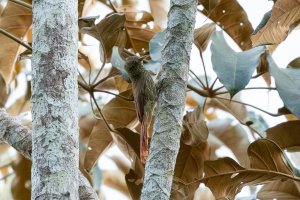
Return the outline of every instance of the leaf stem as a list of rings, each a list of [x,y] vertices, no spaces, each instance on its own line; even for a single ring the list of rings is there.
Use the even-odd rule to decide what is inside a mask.
[[[107,121],[100,108],[95,98],[93,93],[90,93],[91,97],[93,100],[97,108],[97,109],[101,116],[108,129],[113,132],[116,132],[113,130],[112,129],[109,125]]]
[[[274,90],[278,90],[275,88],[271,87],[267,88],[269,87],[248,87],[250,88],[245,88],[242,90],[252,90],[259,89]],[[218,95],[230,93],[227,91],[223,91],[221,92],[217,92],[213,95]]]
[[[93,88],[94,90],[94,88],[108,79],[113,77],[119,74],[119,72],[116,72],[109,74],[105,77],[97,82],[90,87]]]
[[[0,33],[1,33],[11,39],[23,46],[28,49],[32,51],[32,47],[31,46],[27,44],[23,41],[10,33],[1,28],[0,29]]]
[[[206,87],[209,87],[208,79],[205,65],[202,53],[201,49],[200,51],[200,56],[202,63],[203,68],[205,76],[206,83]]]
[[[218,101],[223,107],[223,108],[233,115],[239,122],[241,124],[248,127],[248,128],[257,134],[260,138],[264,138],[259,132],[248,124],[244,122],[233,112],[229,109],[227,107],[222,101]],[[228,100],[228,99],[221,98],[221,99]],[[217,98],[219,97],[214,97]],[[242,103],[241,101],[240,103]]]
[[[203,86],[201,87],[205,89],[206,87],[199,77],[190,69],[189,68],[189,72],[194,75],[194,76],[199,82],[199,83]]]
[[[110,94],[114,96],[118,97],[126,101],[134,101],[134,99],[133,98],[129,98],[113,93],[108,91],[96,89],[94,89],[94,92],[100,92]]]
[[[110,1],[112,0],[109,0],[109,3],[111,7],[114,12],[114,13],[118,13],[117,9],[116,8],[112,2]]]
[[[276,117],[283,115],[278,113],[277,114],[271,113],[255,106],[253,106],[253,105],[238,101],[231,99],[232,100],[224,98],[215,96],[214,98],[215,98],[228,101],[236,103],[245,105],[251,107],[267,114],[271,116]]]
[[[205,97],[210,97],[210,95],[207,90],[201,90],[189,84],[187,84],[187,88],[193,91],[199,95]]]

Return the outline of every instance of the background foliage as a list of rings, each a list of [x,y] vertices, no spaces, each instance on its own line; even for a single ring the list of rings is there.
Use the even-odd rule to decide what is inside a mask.
[[[300,3],[296,0],[275,0],[272,9],[266,13],[257,27],[253,27],[243,7],[235,0],[199,0],[197,23],[194,33],[195,44],[192,55],[189,82],[187,86],[186,113],[184,117],[180,150],[177,159],[172,190],[171,199],[219,199],[227,197],[232,200],[244,188],[242,195],[252,198],[267,199],[300,199],[299,184],[299,163],[300,97],[300,58],[295,58],[286,66],[278,66],[273,57],[275,50],[299,24],[300,16]],[[164,30],[167,22],[168,0],[151,0],[147,1],[129,0],[104,1],[98,0],[78,0],[79,20],[78,76],[80,108],[80,168],[100,195],[105,196],[110,187],[121,193],[123,198],[139,199],[144,171],[144,167],[139,159],[139,135],[140,127],[136,115],[130,82],[124,68],[125,57],[136,55],[144,57],[144,67],[152,72],[155,80],[159,72],[161,58],[160,51],[164,42]],[[18,116],[30,127],[30,120],[31,40],[31,1],[0,0],[0,107],[5,107],[10,114]],[[0,143],[0,199],[30,199],[30,162],[16,153],[5,144]],[[258,98],[262,101],[268,101],[270,106],[265,108],[258,104],[251,104],[242,96],[251,92],[251,98]],[[284,102],[280,108],[276,102]],[[266,121],[273,123],[270,128]]]

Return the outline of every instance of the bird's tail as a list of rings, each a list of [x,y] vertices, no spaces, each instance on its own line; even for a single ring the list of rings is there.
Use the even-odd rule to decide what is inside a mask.
[[[143,122],[141,124],[140,142],[140,158],[142,163],[145,164],[148,156],[148,147],[147,130],[148,127],[147,120],[143,120]]]

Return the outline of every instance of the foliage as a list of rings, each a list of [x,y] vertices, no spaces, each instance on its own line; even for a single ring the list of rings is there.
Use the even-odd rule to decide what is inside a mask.
[[[189,82],[187,88],[186,113],[183,120],[182,135],[175,169],[171,199],[184,199],[205,198],[207,190],[200,186],[201,182],[210,189],[215,198],[227,198],[232,199],[246,186],[265,185],[257,192],[250,193],[261,199],[267,199],[271,196],[280,199],[300,199],[298,166],[293,165],[300,159],[291,159],[287,153],[299,153],[300,107],[300,69],[299,58],[294,60],[285,68],[279,68],[271,55],[273,50],[288,37],[289,33],[298,25],[300,18],[300,3],[295,0],[277,0],[271,11],[267,13],[253,35],[254,30],[243,7],[235,0],[199,0],[199,15],[205,16],[209,19],[194,31],[194,43],[199,53],[197,66],[202,66],[204,70],[191,68]],[[124,68],[124,59],[135,54],[142,57],[146,69],[153,72],[153,78],[157,79],[161,66],[161,53],[165,35],[163,31],[167,17],[167,1],[149,0],[149,9],[138,10],[138,1],[125,0],[111,1],[79,0],[79,40],[80,46],[78,56],[78,78],[80,106],[80,119],[81,167],[87,177],[100,189],[99,180],[103,179],[103,183],[134,199],[140,199],[144,173],[144,166],[139,159],[139,139],[140,125],[136,116],[130,82]],[[5,107],[11,115],[29,111],[30,88],[31,20],[30,0],[24,4],[8,1],[6,6],[0,6],[0,107]],[[12,186],[13,197],[19,197],[21,191],[27,191],[26,196],[30,196],[28,190],[29,164],[18,157],[14,162],[0,167],[0,181],[6,181],[12,168],[15,176]],[[259,90],[277,91],[284,105],[277,113],[272,113],[242,101],[240,97],[245,91],[254,89],[254,99]],[[111,170],[99,172],[96,162],[116,145],[123,154],[111,159],[119,169],[116,173]],[[246,87],[267,72],[275,79],[275,86]],[[266,114],[271,117],[286,116],[287,120],[269,129],[260,113]],[[101,20],[89,14],[96,6],[110,10],[100,14]],[[214,73],[206,67],[208,45],[211,51],[211,62]],[[225,36],[225,32],[236,43],[240,51],[233,50]],[[1,157],[7,157],[9,148],[1,143],[0,148]],[[90,43],[96,41],[87,37],[88,34],[97,40],[97,52],[93,52]],[[227,149],[225,157],[217,154],[220,148]],[[15,96],[22,89],[22,95]],[[203,192],[199,198],[199,190]],[[297,119],[292,122],[287,119]],[[24,167],[25,173],[20,173]],[[254,109],[258,112],[249,111]]]

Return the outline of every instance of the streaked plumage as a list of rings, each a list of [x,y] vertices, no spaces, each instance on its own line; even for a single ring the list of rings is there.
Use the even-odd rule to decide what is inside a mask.
[[[148,147],[147,130],[149,125],[150,125],[153,109],[156,102],[157,97],[157,93],[156,89],[155,84],[149,72],[144,68],[142,63],[138,56],[133,56],[126,59],[125,70],[126,70],[132,83],[134,97],[136,110],[139,120],[141,124],[140,143],[140,157],[142,162],[145,163],[148,155]]]

